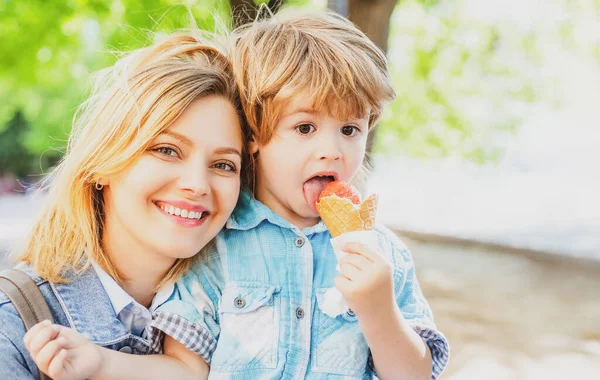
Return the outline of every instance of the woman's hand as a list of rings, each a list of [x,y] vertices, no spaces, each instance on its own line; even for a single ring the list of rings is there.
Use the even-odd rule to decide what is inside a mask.
[[[383,311],[389,312],[395,307],[393,283],[393,268],[390,262],[380,253],[360,243],[348,243],[341,249],[349,254],[339,261],[340,275],[335,278],[335,286],[343,295],[349,306],[359,319],[366,315],[375,315]]]
[[[35,325],[24,335],[24,344],[40,370],[55,380],[76,380],[90,378],[98,372],[102,363],[102,358],[99,347],[88,341],[83,335],[72,329],[60,325],[52,324],[48,321],[44,321]]]

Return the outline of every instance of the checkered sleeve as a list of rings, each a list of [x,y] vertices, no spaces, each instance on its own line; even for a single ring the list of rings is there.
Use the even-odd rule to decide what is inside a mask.
[[[151,343],[151,348],[154,353],[163,353],[162,346],[165,334],[171,337],[186,346],[188,349],[204,358],[207,363],[210,364],[212,355],[216,348],[217,341],[206,327],[198,323],[193,323],[181,316],[176,314],[164,312],[159,312],[154,315],[153,319],[147,328],[148,338]]]
[[[449,358],[449,345],[446,339],[442,333],[433,328],[429,327],[413,326],[413,328],[418,335],[423,339],[430,349],[432,360],[432,374],[431,379],[436,380],[441,374],[447,365]]]

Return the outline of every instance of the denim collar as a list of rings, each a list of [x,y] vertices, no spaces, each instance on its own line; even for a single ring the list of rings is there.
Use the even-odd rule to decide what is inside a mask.
[[[256,199],[246,192],[242,192],[235,209],[226,224],[226,229],[241,230],[249,230],[255,228],[264,221],[285,229],[290,229],[299,232],[299,229],[277,214],[261,202]],[[314,226],[306,228],[301,232],[306,236],[327,231],[326,225],[321,221]]]
[[[106,345],[118,342],[129,336],[129,332],[117,318],[110,300],[94,269],[90,266],[87,270],[80,273],[70,272],[65,275],[66,283],[50,283],[52,288],[68,319],[71,326],[95,344]]]

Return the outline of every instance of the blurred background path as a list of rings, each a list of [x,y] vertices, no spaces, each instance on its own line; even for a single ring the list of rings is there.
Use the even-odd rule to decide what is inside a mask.
[[[443,379],[529,380],[590,379],[597,378],[600,373],[600,307],[597,294],[600,287],[600,265],[514,250],[507,250],[483,245],[453,244],[404,239],[413,253],[423,291],[434,311],[436,322],[452,344],[451,363]]]

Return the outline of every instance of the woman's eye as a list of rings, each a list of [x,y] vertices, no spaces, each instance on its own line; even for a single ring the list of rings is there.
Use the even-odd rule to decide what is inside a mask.
[[[234,173],[237,172],[236,166],[230,163],[222,162],[223,163],[218,163],[214,165],[214,167],[220,170],[234,172]]]
[[[314,126],[310,124],[301,124],[296,127],[297,132],[303,135],[309,134],[315,131],[316,130]]]
[[[341,128],[341,132],[346,136],[352,136],[359,132],[361,130],[355,126],[345,126]]]
[[[155,149],[154,150],[162,155],[172,157],[178,157],[178,153],[173,149],[168,147],[159,147]]]

